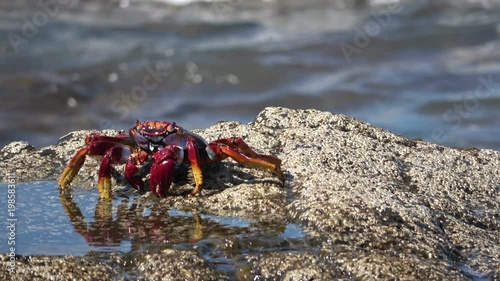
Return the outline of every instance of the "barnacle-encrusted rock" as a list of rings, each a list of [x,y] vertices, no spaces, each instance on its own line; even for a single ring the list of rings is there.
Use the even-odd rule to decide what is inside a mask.
[[[167,207],[212,214],[237,216],[264,221],[292,221],[302,226],[311,242],[298,252],[249,253],[246,257],[247,265],[236,274],[240,279],[253,278],[288,280],[330,280],[334,278],[391,279],[425,279],[430,280],[483,278],[500,280],[500,151],[451,148],[418,140],[411,140],[346,116],[312,110],[294,110],[282,108],[267,108],[250,124],[223,122],[197,132],[209,140],[231,135],[240,136],[258,151],[273,154],[281,158],[287,181],[285,187],[281,187],[278,180],[267,174],[227,162],[206,169],[207,186],[202,197],[169,196],[161,201]],[[69,159],[82,144],[87,131],[72,132],[55,145],[37,150],[25,142],[14,142],[0,151],[0,176],[5,180],[8,174],[15,174],[17,179],[27,181],[56,178]],[[153,269],[160,265],[181,262],[201,267],[202,272],[188,267],[181,271],[167,269],[161,273],[167,280],[173,271],[182,278],[188,279],[203,276],[209,279],[221,278],[194,253],[185,254],[187,260],[170,257],[171,252],[148,258],[150,265],[141,263],[136,278],[148,278],[148,274],[160,274]],[[109,266],[112,262],[94,260],[90,257],[77,258],[39,257],[36,259],[55,259],[73,269],[72,276],[80,276],[77,271],[102,270],[102,275],[124,280],[120,270]],[[95,186],[98,161],[90,159],[74,181],[73,188]],[[42,269],[20,266],[24,269],[15,277],[19,280],[30,280]],[[193,188],[189,182],[179,182],[173,189],[173,194],[181,194],[179,190]],[[65,276],[69,271],[47,268]],[[5,279],[6,270],[2,268],[1,279]],[[46,266],[50,268],[58,263],[50,262]],[[118,188],[123,188],[118,177]]]

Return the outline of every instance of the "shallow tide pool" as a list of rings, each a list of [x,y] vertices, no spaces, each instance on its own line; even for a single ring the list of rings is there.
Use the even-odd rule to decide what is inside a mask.
[[[174,209],[165,209],[156,202],[138,196],[118,197],[109,202],[100,200],[96,190],[72,190],[71,194],[60,194],[56,181],[43,181],[15,185],[15,210],[8,206],[8,190],[13,190],[6,184],[1,184],[0,207],[1,205],[0,219],[4,225],[0,239],[0,252],[7,254],[14,245],[16,254],[25,255],[98,255],[105,259],[107,254],[129,254],[149,252],[154,253],[167,248],[195,250],[210,264],[222,271],[231,272],[244,262],[245,255],[268,251],[295,251],[306,247],[306,238],[300,227],[295,224],[285,223],[277,225],[233,217],[224,217],[206,214],[194,214]],[[6,227],[15,224],[15,244],[9,245],[9,237],[12,231]]]

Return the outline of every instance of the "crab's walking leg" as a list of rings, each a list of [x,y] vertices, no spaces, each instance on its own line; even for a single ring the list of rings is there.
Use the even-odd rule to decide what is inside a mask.
[[[278,158],[274,156],[270,155],[259,154],[254,151],[249,145],[245,143],[243,139],[239,137],[228,137],[230,138],[225,138],[217,140],[215,142],[226,145],[235,149],[239,152],[250,158],[254,158],[264,160],[271,163],[276,165],[279,167],[281,164],[281,160]]]
[[[241,138],[235,137],[230,138],[220,139],[210,143],[209,146],[219,158],[223,159],[229,157],[233,159],[237,162],[251,168],[261,169],[276,175],[283,184],[285,180],[281,167],[281,161],[279,158],[269,155],[258,154],[249,147]]]
[[[153,155],[154,162],[151,168],[151,173],[149,182],[150,190],[155,194],[162,197],[166,195],[169,188],[174,178],[174,173],[175,163],[179,163],[183,161],[184,155],[183,149],[177,146],[173,145],[169,145],[164,148]]]
[[[76,153],[65,168],[59,179],[58,183],[61,188],[64,189],[71,183],[74,178],[81,168],[84,163],[89,150],[89,148],[87,147],[83,147]]]
[[[111,170],[112,164],[121,164],[127,161],[131,161],[132,151],[128,146],[122,146],[118,145],[113,147],[106,152],[102,160],[98,173],[98,189],[100,197],[101,198],[107,199],[111,197],[111,185],[110,181],[111,175]],[[131,177],[130,173],[128,176]]]
[[[195,187],[191,193],[189,194],[191,195],[195,195],[199,193],[202,189],[203,181],[204,183],[202,169],[200,163],[200,158],[198,154],[198,150],[195,144],[195,140],[193,138],[189,138],[187,141],[187,146],[186,144],[188,154],[188,158],[190,162],[193,176],[195,183]]]
[[[118,144],[114,141],[105,140],[103,141],[96,141],[88,140],[86,145],[78,151],[73,157],[65,168],[59,179],[58,183],[61,188],[64,189],[70,184],[79,171],[83,165],[85,161],[87,155],[104,155],[107,150]],[[89,136],[87,139],[91,138]]]

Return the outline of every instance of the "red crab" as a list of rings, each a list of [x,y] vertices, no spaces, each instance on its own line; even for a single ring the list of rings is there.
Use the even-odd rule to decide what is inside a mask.
[[[284,183],[284,177],[280,167],[282,160],[273,156],[259,154],[255,152],[239,137],[222,138],[209,143],[197,134],[187,131],[173,122],[157,121],[149,121],[141,122],[137,120],[135,126],[130,129],[129,134],[120,134],[114,137],[100,135],[94,133],[87,136],[84,147],[77,151],[64,170],[59,180],[59,185],[63,190],[69,185],[82,166],[87,155],[97,155],[104,156],[100,165],[98,176],[98,189],[101,198],[111,198],[111,192],[110,181],[112,164],[125,164],[124,176],[131,186],[139,190],[145,190],[145,185],[138,165],[145,162],[151,158],[153,163],[150,172],[149,186],[151,191],[158,196],[165,197],[173,180],[175,164],[190,162],[196,186],[190,194],[195,195],[201,191],[203,183],[202,164],[217,162],[229,157],[242,164],[252,168],[262,169],[278,176],[281,182]]]

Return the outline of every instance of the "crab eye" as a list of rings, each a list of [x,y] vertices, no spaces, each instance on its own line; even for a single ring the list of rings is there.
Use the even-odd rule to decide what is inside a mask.
[[[176,123],[174,122],[172,122],[169,127],[173,129],[168,130],[167,128],[167,134],[171,134],[177,132]]]

